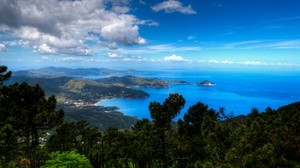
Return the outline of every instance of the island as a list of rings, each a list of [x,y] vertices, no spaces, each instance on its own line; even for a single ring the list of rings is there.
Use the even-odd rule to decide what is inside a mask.
[[[212,87],[216,85],[215,83],[207,80],[203,81],[198,83],[199,86],[209,87]]]

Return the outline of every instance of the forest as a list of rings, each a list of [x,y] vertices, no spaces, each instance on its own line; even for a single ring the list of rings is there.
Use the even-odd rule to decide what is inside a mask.
[[[119,130],[111,127],[104,132],[84,121],[67,122],[64,118],[64,111],[56,106],[57,102],[55,96],[46,96],[43,89],[38,85],[31,85],[24,83],[4,84],[11,77],[11,73],[6,66],[0,66],[0,168],[36,168],[40,167],[45,168],[67,167],[100,168],[160,168],[175,167],[179,168],[194,167],[204,168],[213,167],[246,167],[300,167],[300,101],[275,109],[268,107],[263,112],[255,108],[246,116],[235,117],[225,113],[224,109],[215,110],[200,102],[190,107],[182,119],[174,121],[175,117],[179,115],[180,111],[185,105],[185,99],[180,94],[174,93],[169,95],[164,102],[150,102],[149,107],[151,119],[138,120],[127,130]]]

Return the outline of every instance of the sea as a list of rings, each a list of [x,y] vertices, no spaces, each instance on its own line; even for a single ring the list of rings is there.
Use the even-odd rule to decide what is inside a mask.
[[[211,108],[217,111],[221,108],[224,108],[226,114],[236,116],[249,114],[253,108],[256,108],[262,112],[268,107],[275,109],[294,102],[300,101],[300,73],[282,72],[225,72],[181,70],[165,70],[163,71],[140,71],[130,75],[148,78],[157,78],[170,81],[177,80],[185,81],[192,84],[173,84],[166,88],[157,89],[153,88],[136,88],[144,91],[150,94],[151,97],[139,99],[128,99],[120,98],[101,100],[97,105],[104,106],[114,106],[118,107],[120,112],[124,113],[125,115],[134,116],[140,119],[144,118],[151,119],[150,113],[148,109],[149,103],[154,101],[162,103],[172,93],[178,93],[182,95],[187,102],[175,120],[183,117],[189,107],[199,102],[206,104]],[[205,87],[197,85],[197,83],[207,80],[215,83],[216,85],[212,87]],[[124,76],[129,74],[119,74],[116,76]]]

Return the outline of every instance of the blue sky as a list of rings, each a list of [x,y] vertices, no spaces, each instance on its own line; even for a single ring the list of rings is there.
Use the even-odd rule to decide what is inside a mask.
[[[0,0],[0,64],[6,65],[13,70],[29,68],[35,68],[52,66],[69,67],[103,67],[115,69],[133,68],[138,69],[199,69],[208,68],[220,70],[227,69],[233,69],[237,70],[250,69],[254,70],[261,69],[299,71],[300,67],[300,0],[294,0],[78,0],[74,1],[68,0],[50,0],[46,1],[32,0]]]

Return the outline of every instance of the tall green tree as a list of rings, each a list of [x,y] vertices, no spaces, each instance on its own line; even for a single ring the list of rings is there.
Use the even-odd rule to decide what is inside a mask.
[[[203,161],[207,158],[205,149],[206,143],[206,138],[208,138],[202,135],[206,132],[211,132],[210,127],[207,127],[209,122],[210,123],[216,121],[218,114],[213,109],[209,109],[207,105],[206,105],[201,102],[199,102],[194,105],[190,106],[186,114],[184,114],[183,120],[181,119],[178,120],[178,135],[180,139],[179,143],[184,142],[184,148],[178,148],[180,154],[179,157],[183,158],[188,159],[190,164],[198,161]]]
[[[167,148],[168,143],[167,142],[166,135],[167,133],[170,129],[172,120],[179,114],[181,109],[184,107],[185,103],[185,99],[180,95],[176,93],[172,94],[170,94],[168,98],[162,104],[158,102],[151,102],[149,106],[150,115],[153,120],[156,131],[157,129],[158,145],[157,147],[159,155],[159,158],[161,158],[161,165],[164,167],[168,167],[169,159]]]

